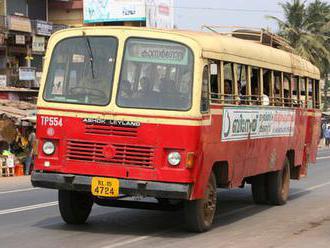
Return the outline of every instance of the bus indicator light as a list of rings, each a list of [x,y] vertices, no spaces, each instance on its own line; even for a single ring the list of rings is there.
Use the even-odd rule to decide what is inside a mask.
[[[190,169],[193,168],[194,164],[195,155],[194,152],[188,152],[186,158],[186,168]]]

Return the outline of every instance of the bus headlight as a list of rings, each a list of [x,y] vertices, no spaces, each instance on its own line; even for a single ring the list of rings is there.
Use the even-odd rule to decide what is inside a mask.
[[[42,149],[45,154],[48,155],[52,155],[55,151],[55,147],[54,143],[50,141],[46,141],[43,145]]]
[[[168,154],[168,161],[170,165],[175,166],[179,165],[181,161],[181,156],[179,152],[172,152]]]

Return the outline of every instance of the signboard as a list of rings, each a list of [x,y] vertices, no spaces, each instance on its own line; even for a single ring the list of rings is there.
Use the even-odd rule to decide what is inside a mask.
[[[87,23],[107,22],[128,21],[146,21],[146,9],[145,0],[84,0],[83,5],[84,3],[84,22]]]
[[[19,80],[24,81],[31,81],[36,79],[36,73],[35,68],[29,67],[20,67],[19,70]]]
[[[173,6],[174,4],[174,0],[146,0],[146,15],[147,21],[146,23],[147,27],[156,28],[174,29],[174,10]]]
[[[25,36],[23,35],[15,35],[15,44],[21,45],[25,45]]]
[[[7,85],[7,76],[5,75],[0,75],[0,87],[6,87]]]
[[[131,40],[129,43],[127,52],[126,56],[127,60],[141,62],[157,63],[183,65],[188,65],[188,52],[187,48],[181,45],[169,42],[156,41],[150,42],[140,41],[136,40],[136,41]]]
[[[51,35],[53,31],[53,26],[52,24],[45,21],[37,20],[36,21],[36,25],[35,30],[36,28],[35,32],[37,35],[50,36],[51,36]]]
[[[0,46],[5,45],[5,34],[4,33],[0,33]]]
[[[31,33],[32,30],[31,23],[30,19],[25,17],[19,16],[8,16],[8,29],[14,31],[18,31]]]
[[[45,37],[41,36],[33,36],[32,47],[32,51],[35,52],[44,52],[45,50]]]
[[[221,141],[229,141],[253,139],[261,138],[280,137],[284,137],[293,136],[294,132],[295,122],[295,114],[294,110],[284,110],[262,109],[240,108],[225,108],[223,115],[223,122],[221,136]]]

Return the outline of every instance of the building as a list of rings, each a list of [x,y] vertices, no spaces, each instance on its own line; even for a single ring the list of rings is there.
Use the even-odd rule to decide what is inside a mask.
[[[38,83],[41,76],[43,60],[47,42],[50,35],[58,28],[47,21],[48,17],[48,0],[0,0],[0,88],[0,98],[15,100],[20,100],[25,93],[22,89],[16,91],[13,88],[7,89],[12,86],[19,87],[38,87]],[[36,95],[37,92],[32,93]],[[29,96],[28,94],[24,99]]]
[[[74,27],[81,26],[83,25],[83,0],[48,0],[48,20],[53,23],[56,24],[63,24]]]

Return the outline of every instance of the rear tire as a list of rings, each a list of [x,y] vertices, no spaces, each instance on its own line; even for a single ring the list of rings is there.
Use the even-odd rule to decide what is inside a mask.
[[[267,198],[267,187],[266,183],[267,175],[258,175],[253,178],[251,185],[253,199],[256,204],[267,204],[268,199]]]
[[[284,205],[287,201],[289,193],[290,177],[290,163],[288,159],[286,158],[284,162],[284,165],[282,170],[274,172],[269,173],[267,177],[268,177],[267,183],[268,185],[268,199],[270,204],[275,205]]]
[[[73,191],[60,190],[58,191],[59,207],[60,213],[62,218],[67,224],[71,224],[76,225],[85,223],[91,211],[93,203],[93,199],[89,193]]]
[[[213,171],[210,176],[205,194],[203,199],[194,200],[185,202],[184,211],[185,217],[186,227],[189,231],[196,232],[205,232],[211,228],[216,210],[217,197],[216,184],[216,180]]]

